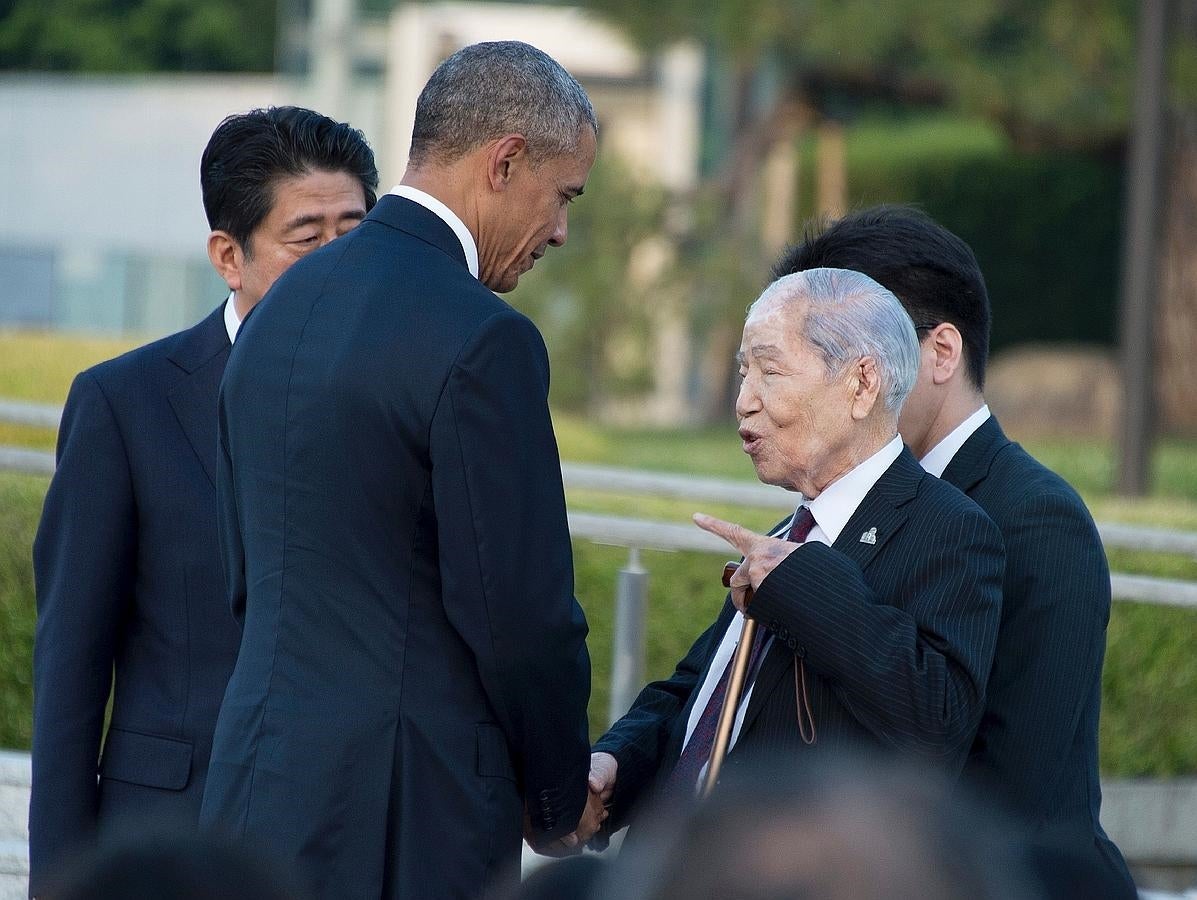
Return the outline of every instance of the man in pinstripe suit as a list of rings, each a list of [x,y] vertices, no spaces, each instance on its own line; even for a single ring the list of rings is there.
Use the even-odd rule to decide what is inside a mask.
[[[864,748],[919,756],[953,774],[963,765],[980,717],[998,627],[1003,557],[1000,538],[991,520],[959,491],[925,473],[897,435],[897,416],[918,372],[918,343],[912,324],[893,294],[860,273],[824,268],[779,279],[750,307],[738,356],[742,381],[736,405],[740,436],[761,480],[798,492],[799,510],[769,537],[701,515],[697,524],[726,538],[745,555],[720,614],[668,679],[650,684],[594,748],[590,786],[611,806],[610,830],[626,825],[633,808],[654,795],[692,796],[710,758],[712,717],[722,704],[725,674],[746,615],[758,620],[760,642],[733,733],[728,771],[767,757],[798,760]]]
[[[881,206],[850,215],[789,251],[775,268],[775,276],[832,265],[866,273],[895,293],[911,316],[920,337],[920,375],[899,421],[900,434],[925,469],[961,489],[990,515],[1003,534],[1007,557],[1000,632],[981,725],[968,756],[964,775],[986,796],[1012,812],[1030,841],[1069,855],[1106,874],[1112,889],[1133,897],[1133,884],[1120,853],[1101,828],[1098,741],[1102,665],[1110,606],[1110,580],[1103,548],[1088,510],[1072,488],[1007,438],[986,405],[983,390],[990,329],[990,309],[984,280],[972,251],[964,242],[917,210]]]

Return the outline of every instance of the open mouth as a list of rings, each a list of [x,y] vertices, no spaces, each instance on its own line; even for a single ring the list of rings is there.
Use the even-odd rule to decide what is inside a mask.
[[[755,454],[760,448],[762,444],[762,438],[755,433],[746,429],[739,429],[739,435],[743,442],[742,446],[745,453],[749,455]]]

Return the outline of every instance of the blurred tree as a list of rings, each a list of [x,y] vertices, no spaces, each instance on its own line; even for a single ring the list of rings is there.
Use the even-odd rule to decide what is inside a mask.
[[[586,195],[569,208],[569,239],[564,247],[551,251],[510,297],[513,305],[532,316],[551,338],[547,341],[552,367],[551,397],[555,406],[582,411],[610,413],[624,398],[644,395],[659,357],[652,342],[653,332],[647,325],[654,306],[661,302],[659,243],[654,239],[662,229],[663,199],[659,192],[645,188],[608,154],[601,153],[587,183]]]
[[[1159,413],[1161,422],[1172,431],[1190,435],[1197,434],[1197,406],[1192,399],[1197,386],[1197,262],[1197,2],[1179,2],[1176,19],[1178,38],[1171,61],[1171,91],[1167,111],[1170,122],[1169,166],[1163,225],[1162,260],[1156,330]]]
[[[104,72],[190,71],[269,71],[273,70],[276,0],[0,0],[0,70]]]
[[[738,247],[747,272],[762,265],[746,247],[744,226],[754,199],[748,184],[786,124],[839,118],[863,101],[934,105],[983,116],[1000,124],[1020,150],[1070,148],[1113,158],[1123,153],[1132,99],[1137,0],[890,0],[880,8],[874,0],[656,0],[582,0],[583,4],[627,28],[649,48],[680,38],[695,38],[707,45],[723,70],[727,133],[733,135],[706,190],[723,196],[725,213],[721,228]],[[1161,344],[1157,383],[1193,371],[1192,335],[1197,332],[1197,273],[1191,263],[1197,243],[1197,220],[1191,205],[1174,201],[1165,223],[1164,247],[1171,248],[1171,305],[1160,330],[1173,337]],[[1192,197],[1197,145],[1197,31],[1192,24],[1197,3],[1181,0],[1175,4],[1171,165],[1167,197]],[[704,406],[712,416],[727,408],[729,378],[719,377]],[[1197,386],[1189,377],[1176,390],[1186,400]],[[712,340],[727,342],[726,328],[712,331]],[[707,356],[730,355],[726,348],[710,347]]]

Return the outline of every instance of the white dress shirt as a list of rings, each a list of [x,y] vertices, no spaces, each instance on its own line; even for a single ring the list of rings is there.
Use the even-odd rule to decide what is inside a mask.
[[[988,405],[982,405],[978,410],[968,417],[922,458],[920,463],[924,470],[937,477],[941,477],[953,458],[967,440],[990,416]]]
[[[391,189],[390,194],[406,198],[426,208],[438,216],[454,231],[462,246],[470,273],[474,278],[479,278],[479,256],[475,239],[462,220],[446,205],[432,195],[410,186],[400,184]]]
[[[224,312],[224,322],[229,338],[231,345],[234,341],[241,325],[241,320],[236,310],[234,302],[234,293],[231,292],[226,302]]]
[[[815,541],[831,546],[869,491],[900,454],[903,447],[900,437],[896,436],[881,449],[827,487],[819,496],[809,501],[802,498],[798,506],[807,505],[816,521],[805,542]],[[694,730],[735,650],[744,625],[744,616],[737,612],[733,617],[715,654],[690,714],[683,747],[689,742]],[[729,750],[737,741],[755,684],[744,692],[738,709],[729,745]],[[776,537],[785,537],[793,520],[793,516],[771,534]],[[773,637],[768,635],[761,649],[761,661],[768,652]],[[696,786],[702,784],[706,774],[704,765]]]

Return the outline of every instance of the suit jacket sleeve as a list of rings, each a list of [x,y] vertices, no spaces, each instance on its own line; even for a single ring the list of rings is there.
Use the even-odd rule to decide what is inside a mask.
[[[475,656],[482,685],[506,735],[521,782],[532,827],[544,840],[567,834],[576,827],[586,801],[590,753],[586,710],[591,684],[585,618],[573,594],[572,556],[557,449],[547,404],[548,360],[542,339],[529,319],[505,309],[483,322],[463,348],[449,374],[433,418],[430,445],[443,600],[448,617]]]
[[[998,629],[1004,557],[999,531],[984,514],[974,508],[956,513],[915,533],[894,535],[885,564],[898,567],[897,596],[877,596],[857,564],[840,551],[817,542],[806,543],[788,556],[759,586],[748,612],[772,630],[784,630],[793,637],[797,654],[830,685],[857,720],[888,745],[961,767],[979,722]],[[904,529],[917,527],[909,520]]]
[[[35,891],[71,848],[93,837],[98,807],[97,768],[105,710],[111,685],[118,628],[133,592],[137,541],[137,513],[125,443],[106,397],[94,376],[85,372],[75,379],[66,403],[58,442],[57,469],[48,491],[33,550],[38,615],[34,649],[34,701],[30,830],[31,886]]]
[[[669,678],[648,684],[639,694],[629,710],[595,744],[594,751],[611,753],[617,760],[616,785],[608,818],[603,831],[615,832],[626,825],[628,815],[642,797],[645,789],[652,784],[665,760],[666,749],[681,714],[686,709],[692,694],[698,689],[708,660],[721,640],[730,622],[734,610],[728,601],[720,616],[695,642]]]
[[[1041,793],[1054,785],[1071,751],[1082,712],[1099,684],[1111,599],[1109,574],[1104,551],[1094,525],[1076,497],[1058,491],[1028,495],[1003,530],[1007,553],[1006,595],[1020,601],[1008,605],[1003,617],[1002,640],[1008,651],[996,659],[991,683],[1002,685],[1002,694],[1029,701],[1017,710],[996,710],[986,726],[987,756],[1002,759],[1007,770],[1039,773],[1040,778],[1003,781],[1003,791],[1036,790],[1036,796],[1009,796],[1015,809],[1037,809],[1045,800]]]

